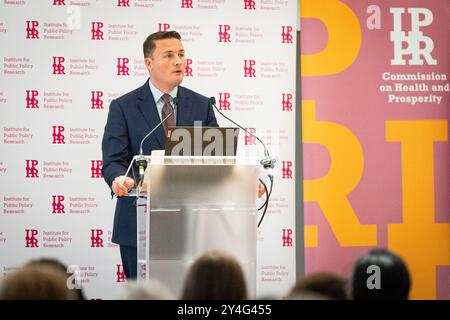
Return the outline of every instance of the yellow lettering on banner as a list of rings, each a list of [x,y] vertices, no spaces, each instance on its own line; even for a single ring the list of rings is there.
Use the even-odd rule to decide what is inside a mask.
[[[448,122],[444,120],[388,120],[386,124],[386,141],[391,142],[401,142],[403,224],[388,224],[388,247],[407,261],[412,278],[412,288],[410,298],[415,299],[436,299],[436,265],[450,265],[450,223],[435,223],[434,159],[433,142],[438,141],[448,141]]]
[[[309,180],[304,180],[304,201],[313,201],[319,204],[340,246],[377,246],[377,232],[376,225],[362,225],[355,213],[347,197],[349,193],[353,191],[361,179],[364,162],[363,151],[357,137],[349,130],[343,126],[336,123],[316,120],[316,111],[315,100],[304,100],[302,104],[303,130],[303,143],[319,143],[326,147],[330,156],[330,167],[328,173],[319,179]],[[318,245],[317,235],[317,226],[305,226],[305,246],[310,247]]]
[[[328,40],[326,48],[321,52],[309,55],[302,55],[301,60],[302,76],[316,76],[336,74],[343,71],[353,64],[357,57],[361,46],[361,27],[357,17],[350,7],[343,3],[337,0],[302,0],[300,3],[300,18],[313,18],[320,19],[324,24],[328,32]]]
[[[304,227],[305,232],[304,233],[304,239],[305,247],[318,247],[318,226],[312,225],[308,225]]]

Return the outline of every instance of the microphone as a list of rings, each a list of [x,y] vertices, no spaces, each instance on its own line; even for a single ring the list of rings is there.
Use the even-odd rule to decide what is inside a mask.
[[[264,218],[269,205],[269,199],[270,199],[274,183],[273,180],[274,179],[272,171],[276,163],[276,159],[270,156],[269,150],[261,139],[222,113],[216,105],[216,101],[214,97],[211,97],[209,100],[211,104],[221,115],[234,124],[255,138],[263,145],[264,151],[264,158],[260,162],[264,169],[267,170],[267,175],[271,183],[270,186],[270,190],[268,190],[266,185],[260,178],[259,181],[264,187],[266,195],[266,199],[264,203],[257,211],[263,210],[259,221],[256,228],[259,228]]]
[[[147,165],[147,162],[143,154],[143,144],[146,139],[158,128],[174,113],[175,109],[178,105],[179,101],[177,96],[173,100],[174,107],[171,112],[154,127],[141,141],[140,146],[138,159],[136,161],[139,171],[140,182],[142,183],[144,177],[144,173]]]
[[[276,159],[270,156],[269,150],[268,149],[262,140],[254,134],[250,132],[246,129],[225,115],[217,108],[216,103],[215,97],[210,97],[209,101],[210,101],[211,105],[224,117],[231,122],[258,140],[262,145],[264,149],[264,157],[260,162],[264,169],[273,169],[276,163]]]

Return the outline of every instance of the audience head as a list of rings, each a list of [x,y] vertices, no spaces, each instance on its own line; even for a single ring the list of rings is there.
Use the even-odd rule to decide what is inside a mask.
[[[0,295],[0,299],[7,300],[69,300],[76,299],[75,293],[67,288],[67,278],[65,273],[53,267],[44,265],[39,266],[35,265],[29,265],[31,266],[26,266],[9,275],[4,279]]]
[[[60,261],[56,259],[52,258],[40,258],[42,259],[38,259],[32,260],[25,265],[28,266],[47,266],[52,267],[60,271],[65,274],[66,278],[66,279],[72,275],[71,273],[68,273],[68,269],[67,266]],[[75,299],[80,300],[85,300],[85,296],[82,289],[78,289],[72,289],[75,296]]]
[[[387,249],[374,249],[359,258],[355,264],[352,277],[352,295],[355,300],[404,300],[408,299],[410,287],[410,276],[406,265],[400,257]],[[376,277],[378,272],[379,278]]]
[[[192,300],[221,300],[240,300],[247,299],[247,292],[245,278],[241,267],[238,261],[232,256],[224,252],[215,250],[206,253],[199,257],[192,265],[185,281],[184,288],[181,299]]]
[[[169,290],[169,289],[160,282],[154,279],[151,279],[147,282],[128,281],[125,287],[125,291],[123,295],[118,299],[123,300],[173,300],[174,298],[173,294]]]
[[[319,294],[318,293],[305,290],[299,290],[289,294],[286,298],[283,299],[288,300],[332,300],[332,299],[326,296]]]
[[[346,287],[346,280],[332,273],[324,272],[319,272],[308,275],[297,282],[289,294],[289,298],[295,298],[298,296],[303,296],[307,293],[318,295],[324,298],[339,300],[347,300]]]

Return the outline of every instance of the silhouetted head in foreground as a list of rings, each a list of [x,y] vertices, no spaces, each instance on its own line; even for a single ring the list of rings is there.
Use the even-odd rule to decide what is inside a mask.
[[[198,300],[202,299],[209,300],[241,300],[247,298],[247,292],[245,278],[241,267],[238,261],[232,256],[224,252],[218,251],[212,251],[204,254],[197,259],[192,265],[188,273],[185,283],[181,299],[192,300]]]
[[[73,273],[68,273],[68,267],[59,260],[54,258],[42,258],[38,259],[32,260],[25,265],[27,266],[47,266],[52,267],[60,271],[66,275],[66,279],[73,275],[71,274]],[[73,288],[75,289],[71,289],[75,295],[76,300],[86,300],[84,293],[82,288],[76,289],[78,288]]]
[[[0,295],[0,299],[7,300],[71,300],[76,299],[75,293],[67,287],[67,278],[65,273],[48,265],[33,265],[29,266],[25,266],[6,277],[3,282]]]
[[[326,272],[318,272],[316,273],[312,273],[297,281],[294,287],[291,291],[288,298],[294,299],[298,296],[307,292],[317,294],[330,299],[341,300],[347,300],[346,285],[346,280],[332,273]]]
[[[128,280],[124,288],[124,293],[117,299],[122,300],[174,300],[175,298],[168,288],[161,282],[155,279],[150,279],[145,282],[139,282],[136,280]]]
[[[406,265],[400,257],[387,249],[375,249],[358,258],[355,264],[352,277],[352,295],[354,300],[407,300],[410,288],[410,276]]]

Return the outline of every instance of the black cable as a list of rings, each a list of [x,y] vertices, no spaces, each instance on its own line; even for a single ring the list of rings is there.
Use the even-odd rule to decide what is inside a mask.
[[[265,205],[266,207],[267,202],[267,198],[268,194],[266,184],[260,179],[259,178],[260,183],[264,186],[264,189],[266,194],[266,198],[264,202],[261,206],[262,207],[259,207],[257,211],[259,212]]]
[[[260,205],[262,206],[258,208],[258,211],[265,207],[267,204],[267,199],[268,201],[267,194],[267,187],[265,183],[260,179],[259,178],[259,182],[261,182],[261,183],[264,187],[264,188],[266,195],[266,199],[262,205]]]
[[[260,221],[258,223],[257,228],[259,228],[265,216],[266,212],[268,208],[268,204],[267,201],[265,207],[264,205],[264,210],[261,217]],[[266,188],[266,196],[268,196],[268,193]]]
[[[269,197],[268,198],[267,195],[267,187],[265,183],[260,179],[259,180],[264,187],[266,191],[266,199],[264,203],[264,205],[263,203],[259,209],[258,207],[258,211],[260,211],[263,207],[267,205],[268,201],[269,198],[271,194],[273,185],[272,179],[271,182],[271,188],[269,193]]]
[[[263,185],[265,189],[266,193],[266,200],[265,202],[258,211],[264,207],[264,211],[263,212],[260,220],[257,226],[258,229],[260,226],[265,216],[267,209],[268,209],[269,201],[272,192],[273,186],[273,176],[269,175],[269,178],[271,182],[271,187],[269,192],[266,185],[260,178],[259,180]]]

